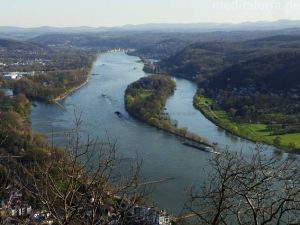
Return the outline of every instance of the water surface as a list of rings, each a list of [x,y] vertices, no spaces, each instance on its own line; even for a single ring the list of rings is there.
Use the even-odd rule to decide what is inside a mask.
[[[133,158],[137,156],[143,161],[142,176],[153,180],[165,178],[175,178],[166,182],[157,184],[152,195],[153,200],[161,207],[174,214],[180,213],[186,197],[185,189],[197,183],[201,183],[206,179],[202,169],[209,169],[207,162],[210,156],[209,154],[183,145],[178,138],[132,119],[126,112],[124,106],[124,92],[127,85],[146,75],[142,70],[143,66],[137,57],[129,56],[121,52],[116,53],[108,53],[100,55],[94,64],[88,84],[59,103],[62,105],[37,103],[36,107],[32,107],[31,120],[33,129],[50,135],[54,130],[54,140],[56,144],[62,144],[65,140],[61,132],[71,128],[74,120],[74,110],[78,113],[82,113],[83,127],[84,132],[95,137],[105,138],[107,134],[118,142],[120,156],[126,158]],[[217,141],[222,149],[227,146],[236,151],[242,149],[246,152],[250,152],[249,148],[255,148],[254,144],[226,133],[209,121],[199,112],[193,108],[192,103],[193,96],[196,91],[196,86],[191,82],[176,78],[177,89],[174,95],[168,101],[166,107],[172,118],[177,120],[180,126],[186,127],[190,130],[212,141]],[[121,112],[125,118],[120,118],[115,115],[115,111]]]

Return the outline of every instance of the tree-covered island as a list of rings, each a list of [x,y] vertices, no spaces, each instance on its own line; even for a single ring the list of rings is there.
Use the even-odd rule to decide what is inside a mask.
[[[180,137],[185,138],[183,139],[194,141],[202,144],[209,145],[208,142],[201,137],[188,131],[186,128],[178,128],[176,121],[171,120],[169,116],[164,110],[165,105],[168,97],[170,97],[174,92],[176,87],[176,83],[169,76],[159,75],[153,75],[144,77],[128,86],[125,92],[125,106],[130,115],[142,121],[159,129],[161,129]]]

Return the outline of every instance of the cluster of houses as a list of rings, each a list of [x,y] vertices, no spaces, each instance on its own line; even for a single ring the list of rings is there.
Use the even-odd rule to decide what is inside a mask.
[[[5,73],[2,75],[2,79],[7,80],[18,80],[22,78],[23,77],[30,77],[35,75],[35,71],[31,71],[33,72],[9,72]]]
[[[132,214],[137,220],[144,221],[148,224],[151,225],[171,225],[174,220],[174,219],[169,216],[166,212],[161,210],[162,211],[155,210],[155,209],[144,206],[135,206],[131,211]]]
[[[41,209],[36,209],[24,200],[23,194],[16,190],[8,191],[4,198],[1,202],[0,209],[0,224],[5,223],[3,224],[11,225],[26,224],[33,225],[37,224],[48,225],[55,224],[55,220],[47,210]],[[132,224],[163,225],[171,225],[175,219],[169,216],[165,211],[159,210],[142,205],[143,206],[136,205],[129,210],[126,216],[128,221]],[[104,220],[109,223],[108,224],[112,225],[116,224],[117,225],[120,218],[116,214],[114,207],[110,206],[109,208],[108,206],[103,208],[103,212],[99,212],[99,215],[104,215],[108,219]],[[87,207],[86,212],[88,215],[89,210]]]
[[[33,59],[17,59],[12,61],[14,62],[10,62],[4,61],[0,62],[0,67],[17,66],[26,66],[39,65],[44,66],[51,60],[39,58],[35,58]]]
[[[34,64],[39,64],[45,66],[47,61],[48,61],[50,60],[35,59],[34,60],[20,61],[15,62],[10,64],[10,66],[32,66]]]
[[[112,225],[118,225],[120,220],[125,220],[128,224],[137,225],[143,224],[152,225],[170,225],[175,223],[176,219],[167,214],[167,212],[163,210],[160,210],[154,207],[150,207],[145,205],[135,205],[132,207],[127,205],[126,201],[124,201],[118,196],[114,195],[114,199],[116,200],[116,205],[106,205],[101,201],[100,205],[102,205],[101,209],[98,213],[100,216],[99,221],[103,221],[105,223]],[[86,215],[92,214],[88,206],[86,208]],[[92,198],[90,203],[92,204],[94,203],[94,199]],[[117,212],[123,211],[122,215]]]
[[[8,196],[7,199],[1,201],[0,210],[0,221],[1,221],[5,224],[9,225],[22,224],[24,223],[33,225],[38,224],[45,224],[45,225],[54,223],[54,220],[51,218],[51,214],[45,210],[37,210],[33,209],[33,207],[23,200],[23,195],[19,192],[15,190],[14,191],[10,191]]]

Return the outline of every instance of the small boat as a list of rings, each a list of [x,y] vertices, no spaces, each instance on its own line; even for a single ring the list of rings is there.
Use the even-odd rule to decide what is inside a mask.
[[[218,145],[218,142],[213,142],[213,145],[216,145],[214,146]]]
[[[202,151],[209,153],[220,154],[220,153],[214,150],[214,148],[200,144],[188,141],[184,141],[186,142],[182,142],[182,144],[187,146],[190,147],[201,150]]]
[[[33,107],[37,107],[37,104],[33,102],[32,105]]]
[[[115,113],[119,118],[123,118],[123,114],[121,112],[117,111]]]
[[[107,97],[107,95],[105,94],[101,94],[102,97]]]

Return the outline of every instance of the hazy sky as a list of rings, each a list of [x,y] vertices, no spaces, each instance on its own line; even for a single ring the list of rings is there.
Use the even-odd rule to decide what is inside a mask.
[[[115,26],[127,24],[160,23],[186,23],[209,22],[230,22],[237,23],[247,21],[254,21],[267,20],[272,21],[282,19],[300,19],[300,0],[0,0],[0,26],[23,26],[27,27],[40,26],[91,26]]]

